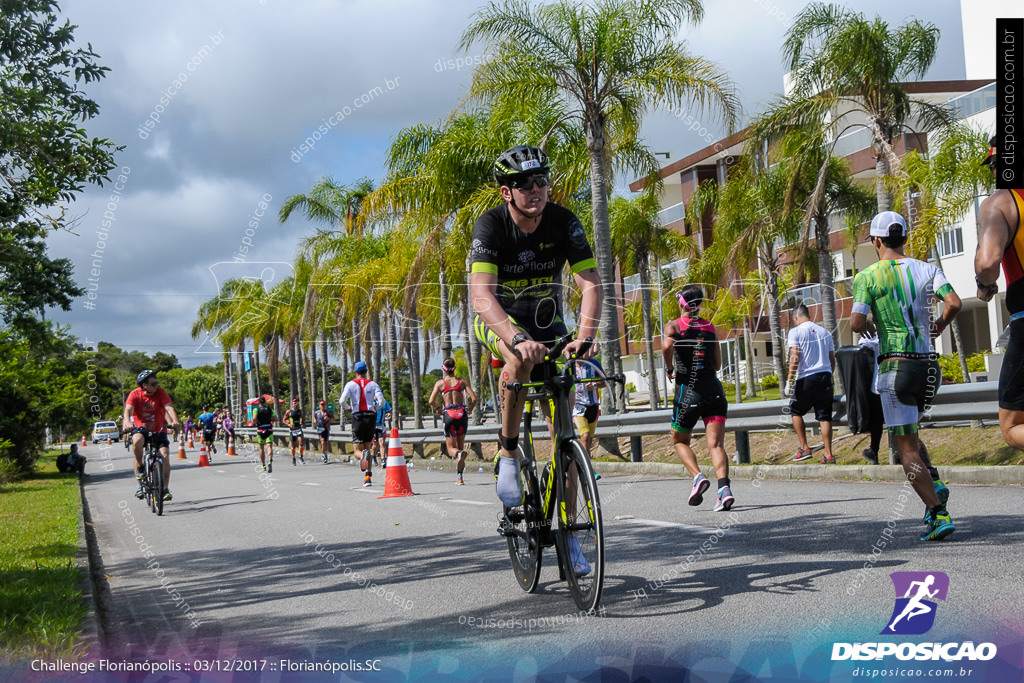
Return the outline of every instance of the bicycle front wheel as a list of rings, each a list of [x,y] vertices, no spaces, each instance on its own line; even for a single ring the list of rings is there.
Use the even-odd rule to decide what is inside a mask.
[[[520,477],[524,495],[522,505],[504,509],[506,523],[503,519],[504,534],[506,538],[513,571],[518,584],[525,592],[530,593],[535,591],[539,581],[542,561],[541,528],[543,517],[541,506],[541,497],[535,466],[532,460],[527,460],[520,449]]]
[[[143,456],[143,485],[146,505],[152,509],[154,501],[153,496],[153,480],[152,461],[148,452]]]
[[[164,486],[164,476],[162,462],[159,458],[153,461],[152,466],[151,478],[153,493],[152,511],[158,515],[162,515],[164,503],[163,496]]]
[[[593,470],[588,453],[577,439],[566,441],[560,453],[562,469],[560,473],[558,511],[559,531],[556,536],[559,557],[574,600],[581,611],[590,613],[598,607],[603,589],[604,567],[604,547],[602,514]]]

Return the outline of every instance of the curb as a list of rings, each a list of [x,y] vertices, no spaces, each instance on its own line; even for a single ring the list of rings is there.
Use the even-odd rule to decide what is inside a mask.
[[[845,481],[906,481],[906,474],[900,465],[832,465],[810,464],[776,465],[734,465],[730,463],[729,472],[731,478],[746,479]],[[1024,466],[947,466],[940,469],[943,480],[948,483],[969,484],[1024,485]],[[654,462],[593,462],[594,469],[601,474],[609,473],[690,477],[683,464]],[[713,478],[714,472],[710,465],[705,465],[700,468],[708,476]]]
[[[99,617],[99,605],[95,591],[92,558],[95,542],[94,533],[91,529],[92,523],[85,492],[84,477],[78,476],[78,483],[80,491],[81,513],[78,519],[78,546],[74,565],[81,571],[81,578],[79,582],[88,611],[85,617],[79,641],[87,648],[86,657],[99,657],[103,649],[101,637],[102,632]]]

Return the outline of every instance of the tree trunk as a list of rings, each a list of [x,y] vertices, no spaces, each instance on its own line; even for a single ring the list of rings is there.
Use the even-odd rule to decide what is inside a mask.
[[[877,209],[879,213],[890,210],[892,206],[893,199],[885,185],[884,178],[889,175],[890,169],[888,158],[880,145],[876,143],[876,151],[877,155],[875,170],[876,176],[875,181]]]
[[[747,379],[745,398],[752,399],[756,397],[756,380],[753,356],[752,334],[751,334],[748,317],[744,317],[744,322],[743,335],[745,355],[746,356],[745,363]]]
[[[254,350],[253,354],[254,364],[253,369],[255,380],[256,392],[257,396],[262,394],[260,375],[260,370],[261,364],[260,360],[259,347],[254,338]]]
[[[386,350],[389,366],[389,375],[392,399],[391,400],[396,427],[398,426],[399,418],[399,392],[397,346],[394,321],[394,309],[389,302],[385,307],[385,319],[386,331],[385,336]]]
[[[301,342],[298,338],[298,333],[292,343],[292,347],[295,360],[295,372],[296,380],[295,395],[300,399],[300,405],[305,402],[305,373],[303,353],[301,347]],[[315,404],[308,404],[310,415],[316,408]]]
[[[311,341],[309,345],[308,372],[308,384],[310,400],[311,405],[318,405],[318,400],[316,395],[317,383],[316,375],[317,365],[317,360],[316,345],[315,341]]]
[[[238,365],[237,370],[238,384],[236,393],[238,398],[238,405],[245,405],[245,394],[246,388],[245,384],[246,380],[244,365],[244,342],[238,345],[237,351]]]
[[[607,176],[604,157],[605,137],[604,123],[599,114],[589,112],[585,117],[584,124],[590,160],[594,249],[603,295],[601,318],[599,325],[603,365],[607,372],[622,372],[618,320],[619,302],[616,297],[615,282],[615,267],[611,246],[607,193]],[[625,406],[623,386],[614,382],[608,391],[603,392],[602,409],[607,414],[614,414]]]
[[[834,348],[839,349],[838,324],[836,318],[836,308],[833,270],[834,266],[831,256],[830,241],[828,231],[828,220],[827,216],[820,215],[815,217],[816,231],[816,248],[818,260],[819,281],[822,299],[822,326],[829,331],[833,338]]]
[[[964,383],[969,383],[972,381],[969,375],[964,347],[958,321],[955,317],[949,326],[956,350],[963,378]],[[931,254],[936,263],[937,267],[942,271],[942,261],[937,251],[933,245],[931,249]]]
[[[370,326],[372,354],[372,359],[374,378],[378,380],[382,377],[382,353],[381,353],[383,342],[381,333],[380,314],[376,312],[372,314],[369,322]]]
[[[638,271],[640,275],[641,285],[642,309],[645,347],[649,372],[649,389],[651,410],[657,409],[660,405],[660,394],[658,386],[659,374],[656,369],[653,342],[653,331],[652,327],[650,285],[648,274],[648,259],[645,255],[639,264]]]
[[[299,385],[297,377],[295,345],[294,339],[288,342],[288,359],[289,381],[289,399],[299,399],[301,406],[302,400],[301,392],[298,389]]]
[[[279,339],[275,334],[271,339],[268,351],[268,371],[272,395],[279,396],[278,380],[279,364]]]
[[[225,403],[232,407],[232,411],[237,413],[237,405],[234,400],[234,396],[232,378],[230,358],[230,353],[226,350],[224,352],[224,372],[225,394]],[[122,397],[122,405],[126,399]]]
[[[320,366],[321,370],[321,377],[322,395],[325,400],[329,400],[328,393],[328,346],[326,336],[324,332],[320,331],[318,335],[321,347],[321,362]]]
[[[415,310],[409,312],[406,322],[409,326],[408,347],[408,358],[410,365],[410,383],[412,392],[414,424],[416,429],[423,429],[420,383],[420,322]]]
[[[444,268],[444,263],[442,258],[439,274],[440,308],[440,350],[442,359],[453,357],[453,345],[451,331],[451,323],[449,315],[449,297]]]
[[[780,382],[780,386],[785,383],[786,373],[786,367],[784,363],[784,355],[786,340],[782,332],[781,319],[781,312],[778,297],[779,288],[777,271],[769,269],[768,292],[769,321],[772,341],[772,352],[776,373]]]

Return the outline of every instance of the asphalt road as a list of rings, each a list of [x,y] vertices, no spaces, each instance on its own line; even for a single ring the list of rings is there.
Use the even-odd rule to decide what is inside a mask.
[[[686,505],[689,481],[653,476],[604,476],[599,484],[606,524],[607,577],[600,615],[580,616],[547,551],[539,590],[530,596],[516,587],[504,540],[495,531],[499,510],[488,465],[471,461],[464,487],[455,487],[453,466],[417,460],[409,472],[416,497],[382,499],[384,472],[365,490],[357,466],[340,462],[297,465],[279,453],[270,476],[259,474],[246,445],[231,459],[219,453],[210,468],[199,468],[195,449],[185,462],[172,458],[171,501],[160,518],[134,498],[128,452],[118,445],[82,448],[89,461],[85,490],[109,591],[105,608],[106,656],[126,660],[172,661],[184,671],[241,666],[221,663],[236,658],[262,660],[259,674],[234,674],[236,680],[309,680],[308,662],[377,669],[368,674],[337,673],[330,679],[397,680],[443,675],[451,680],[550,678],[554,680],[598,668],[620,671],[612,681],[691,670],[692,680],[729,680],[743,672],[768,680],[859,680],[851,671],[864,662],[830,661],[833,642],[876,642],[894,607],[892,571],[941,571],[950,576],[950,590],[929,633],[910,640],[996,642],[1001,654],[986,665],[1020,673],[1024,592],[1019,487],[955,486],[948,505],[958,530],[944,543],[920,543],[923,506],[909,489],[893,483],[735,480],[733,513],[713,513],[713,494],[697,509]]]

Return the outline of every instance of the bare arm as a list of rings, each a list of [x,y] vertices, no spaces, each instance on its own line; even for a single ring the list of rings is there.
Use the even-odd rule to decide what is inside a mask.
[[[435,401],[444,381],[439,379],[435,384],[428,400],[428,405],[430,405],[432,409],[436,411],[439,410],[439,406],[435,405]]]
[[[799,347],[795,346],[790,347],[789,364],[787,379],[787,382],[794,381],[798,370],[800,357],[801,356]]]
[[[999,267],[1004,252],[1009,242],[1012,229],[1007,215],[1008,203],[1015,204],[1009,190],[1000,190],[982,203],[979,213],[979,221],[981,228],[975,260],[975,270],[978,281],[983,285],[990,285],[983,289],[979,286],[978,297],[985,301],[990,301],[997,291],[995,285],[999,276]]]
[[[934,322],[933,327],[936,336],[940,334],[953,320],[962,308],[962,303],[960,297],[952,290],[944,296],[942,300],[945,305],[942,315]]]
[[[468,381],[463,381],[463,385],[466,393],[470,399],[469,408],[471,409],[478,401],[477,395],[474,392]]]
[[[662,335],[662,353],[667,375],[671,379],[674,374],[673,357],[674,336],[678,334],[678,325],[674,320],[665,325]]]
[[[832,373],[836,372],[835,371],[836,362],[835,358],[835,354],[834,350],[829,350],[829,359]]]

